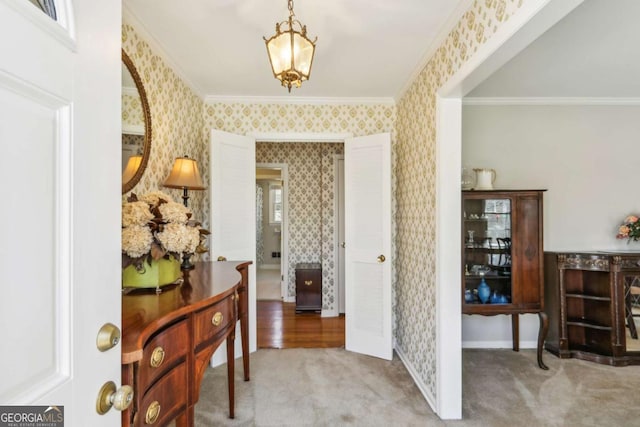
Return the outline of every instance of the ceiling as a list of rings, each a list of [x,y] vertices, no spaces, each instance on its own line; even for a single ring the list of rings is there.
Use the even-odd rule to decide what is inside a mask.
[[[289,94],[272,75],[263,39],[274,34],[275,24],[288,16],[286,0],[183,0],[179,4],[172,0],[123,0],[124,14],[187,84],[202,97],[280,97],[284,99],[309,98],[357,98],[398,99],[423,66],[442,36],[468,7],[472,0],[293,0],[296,17],[306,25],[310,36],[318,38],[311,79]],[[582,4],[513,58],[467,95],[467,99],[504,97],[517,98],[545,97],[566,98],[640,98],[640,58],[637,47],[640,41],[640,26],[636,22],[640,12],[640,0],[585,0]]]
[[[509,97],[518,98],[541,97],[568,98],[640,98],[640,26],[637,21],[640,14],[640,0],[585,0],[582,4],[513,58],[467,95],[467,99],[475,97]]]
[[[263,36],[270,37],[275,33],[275,24],[288,18],[287,0],[180,0],[123,0],[124,15],[191,88],[201,96],[274,97],[397,98],[423,67],[432,47],[439,44],[441,36],[470,4],[471,0],[294,0],[294,10],[298,19],[307,26],[308,33],[312,38],[317,36],[317,46],[310,80],[289,94],[272,75]]]

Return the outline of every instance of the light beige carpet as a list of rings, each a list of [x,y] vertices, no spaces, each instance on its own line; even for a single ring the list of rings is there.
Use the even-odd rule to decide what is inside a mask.
[[[281,295],[281,291],[280,270],[272,269],[266,269],[258,268],[256,274],[256,296],[257,300],[282,300]]]
[[[196,427],[228,426],[479,426],[503,427],[522,426],[530,427],[545,426],[640,426],[640,406],[636,402],[640,385],[640,367],[613,367],[572,359],[561,360],[546,352],[544,361],[551,369],[545,372],[537,367],[535,351],[523,350],[517,353],[510,350],[464,350],[463,355],[463,421],[443,421],[434,415],[398,358],[390,362],[348,352],[343,349],[293,349],[285,350],[263,349],[251,355],[252,377],[250,382],[242,382],[241,360],[236,361],[236,419],[228,419],[226,365],[208,370],[203,381],[199,403],[196,407]]]

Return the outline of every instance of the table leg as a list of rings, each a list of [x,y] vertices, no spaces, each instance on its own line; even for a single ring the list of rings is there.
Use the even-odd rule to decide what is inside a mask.
[[[512,337],[513,351],[519,351],[519,315],[517,314],[512,314]]]
[[[234,331],[227,338],[226,342],[227,348],[227,359],[228,381],[229,409],[229,418],[233,419],[235,416],[234,412],[235,402],[234,389],[235,391],[235,376],[234,369],[235,365],[234,350]]]
[[[544,363],[542,358],[545,339],[548,331],[549,323],[546,313],[541,311],[539,314],[540,325],[539,330],[537,346],[537,358],[538,364],[541,369],[547,370],[549,369]]]
[[[194,406],[190,406],[175,419],[175,427],[194,427]]]
[[[249,344],[248,321],[248,317],[246,313],[240,318],[241,334],[242,353],[243,363],[244,381],[250,381],[250,365]]]

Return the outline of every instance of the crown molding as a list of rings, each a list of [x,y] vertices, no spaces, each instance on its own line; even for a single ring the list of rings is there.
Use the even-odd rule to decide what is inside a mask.
[[[202,100],[204,98],[203,94],[204,90],[187,77],[187,75],[178,64],[162,47],[158,41],[132,11],[127,4],[123,3],[122,8],[122,24],[130,24],[135,30],[149,45],[153,52],[161,58],[166,64],[180,79],[186,85]]]
[[[427,48],[421,57],[421,59],[408,77],[398,94],[393,98],[398,102],[401,100],[424,69],[440,47],[445,41],[455,26],[462,18],[465,13],[472,7],[474,0],[460,0],[455,9],[441,27],[432,43]]]
[[[386,105],[395,105],[395,100],[390,97],[298,97],[276,96],[236,96],[214,95],[208,95],[204,97],[205,104],[214,104],[218,103],[229,104],[233,103],[248,104],[268,104],[291,105]]]
[[[543,106],[640,106],[640,98],[635,98],[631,97],[627,98],[599,97],[467,97],[462,100],[463,106],[534,106],[538,105]]]
[[[245,135],[255,138],[256,141],[263,142],[314,142],[319,143],[344,142],[345,139],[354,137],[352,133],[302,133],[288,132],[284,133],[276,132],[249,132]]]

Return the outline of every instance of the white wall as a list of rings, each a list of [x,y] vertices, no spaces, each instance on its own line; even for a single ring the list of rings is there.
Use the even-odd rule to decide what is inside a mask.
[[[547,189],[544,198],[544,249],[548,251],[577,250],[640,250],[640,243],[628,243],[614,239],[617,228],[626,215],[640,212],[638,151],[640,147],[640,106],[493,106],[465,105],[463,109],[463,133],[462,154],[463,166],[492,168],[497,171],[496,188],[522,188]],[[510,347],[510,318],[506,316],[487,317],[477,316],[463,316],[463,345],[469,347]],[[537,315],[521,315],[521,347],[535,347],[538,327]]]

